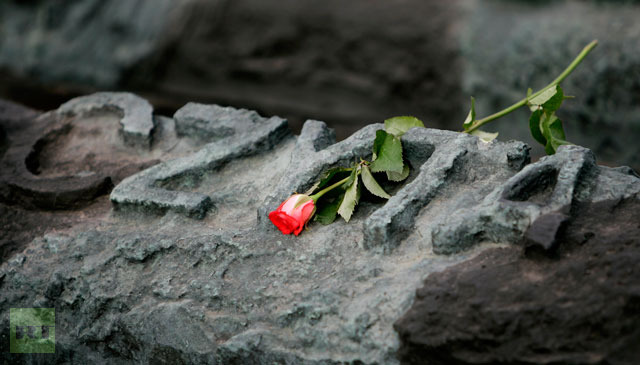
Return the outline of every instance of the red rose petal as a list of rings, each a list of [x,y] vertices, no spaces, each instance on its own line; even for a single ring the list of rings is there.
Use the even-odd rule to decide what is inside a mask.
[[[293,232],[298,226],[298,221],[295,219],[280,211],[274,211],[269,214],[269,218],[276,227],[284,234],[289,234]]]
[[[301,194],[294,194],[282,203],[276,210],[269,213],[269,217],[273,224],[284,234],[289,234],[293,232],[296,236],[302,231],[305,225],[313,215],[315,212],[315,202],[305,195]]]

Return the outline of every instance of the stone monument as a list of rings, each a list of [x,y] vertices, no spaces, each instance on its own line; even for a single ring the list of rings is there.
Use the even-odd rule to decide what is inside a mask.
[[[100,93],[73,99],[51,112],[37,113],[4,101],[0,106],[0,227],[3,231],[0,270],[0,308],[2,329],[9,328],[8,309],[30,307],[55,308],[55,354],[10,354],[7,331],[0,333],[3,362],[46,363],[323,364],[467,363],[633,363],[640,360],[640,304],[637,280],[640,275],[640,178],[631,168],[597,166],[593,152],[580,146],[562,146],[556,154],[531,163],[527,144],[517,141],[486,143],[471,135],[433,129],[411,129],[402,138],[411,174],[405,182],[384,187],[394,195],[388,201],[365,195],[350,223],[339,221],[327,226],[313,223],[298,237],[282,235],[267,219],[267,213],[293,192],[307,190],[328,167],[346,166],[357,157],[368,158],[378,124],[371,124],[339,143],[324,122],[307,120],[299,136],[291,133],[284,118],[264,117],[252,111],[189,102],[170,118],[156,115],[147,101],[129,93]]]

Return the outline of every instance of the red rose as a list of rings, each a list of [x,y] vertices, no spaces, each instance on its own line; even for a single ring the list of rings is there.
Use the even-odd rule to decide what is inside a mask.
[[[289,234],[293,232],[296,236],[301,232],[305,225],[313,215],[315,212],[315,201],[310,197],[303,194],[294,194],[283,202],[276,210],[269,213],[269,218],[276,227],[284,234]]]

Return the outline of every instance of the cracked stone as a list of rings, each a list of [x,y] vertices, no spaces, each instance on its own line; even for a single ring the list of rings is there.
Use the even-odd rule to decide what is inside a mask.
[[[245,110],[190,104],[171,118],[155,116],[150,147],[127,150],[130,158],[154,157],[158,162],[119,181],[109,197],[100,195],[81,211],[64,208],[53,213],[35,208],[31,218],[55,216],[67,225],[41,220],[46,226],[0,262],[0,323],[8,328],[8,308],[38,305],[56,308],[56,362],[109,363],[154,362],[190,363],[393,364],[425,358],[435,363],[450,360],[457,363],[590,362],[588,347],[598,358],[620,363],[639,357],[627,346],[637,340],[637,310],[634,266],[640,179],[631,169],[599,167],[589,149],[565,145],[554,155],[530,164],[527,144],[518,141],[485,143],[470,135],[431,129],[413,129],[402,137],[406,158],[414,170],[406,181],[392,186],[393,197],[387,201],[364,198],[349,224],[339,220],[327,227],[313,223],[298,237],[282,235],[267,219],[267,213],[293,192],[307,190],[328,167],[346,166],[358,157],[369,158],[375,133],[383,124],[371,124],[340,143],[324,122],[307,120],[299,137],[290,134],[283,118],[264,118]],[[0,360],[12,362],[5,333],[0,335]],[[83,113],[63,118],[80,123],[97,116]],[[0,206],[8,212],[18,209],[3,199]],[[10,137],[25,132],[2,127]],[[47,121],[40,117],[27,121],[37,126]],[[110,114],[118,131],[121,116]],[[2,215],[0,223],[18,216]],[[12,141],[2,161],[15,146]]]

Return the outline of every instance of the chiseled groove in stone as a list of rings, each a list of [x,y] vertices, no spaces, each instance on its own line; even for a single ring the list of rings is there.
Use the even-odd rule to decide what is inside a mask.
[[[527,166],[520,172],[506,182],[502,187],[500,194],[501,200],[505,201],[510,192],[515,189],[527,179],[545,172],[545,170],[552,169],[557,172],[557,180],[551,196],[547,204],[545,204],[544,209],[557,210],[563,207],[570,205],[576,192],[581,175],[596,169],[595,158],[590,150],[576,146],[563,146],[556,155],[546,157],[542,159],[537,163]],[[530,205],[536,203],[524,202],[522,204]]]
[[[384,126],[379,123],[369,125],[359,130],[348,138],[335,144],[335,135],[322,121],[307,120],[304,125],[293,152],[287,169],[278,185],[278,189],[272,192],[265,198],[264,202],[258,210],[258,221],[263,225],[268,223],[268,212],[276,208],[280,203],[294,192],[304,192],[311,187],[321,174],[329,168],[337,166],[348,166],[359,157],[365,158],[370,155],[376,131]]]
[[[493,242],[512,243],[521,241],[528,227],[541,215],[558,211],[568,213],[578,194],[580,179],[586,177],[592,178],[597,175],[597,167],[592,151],[578,146],[561,146],[555,155],[544,157],[539,161],[528,166],[492,191],[478,206],[469,208],[452,215],[445,221],[438,223],[432,233],[433,248],[435,253],[448,254],[459,252],[485,240]],[[548,173],[549,169],[556,170],[558,175],[550,198],[544,202],[520,201],[508,200],[509,196],[522,185],[542,174]]]
[[[528,148],[523,142],[497,143],[487,144],[480,142],[476,137],[449,131],[421,128],[413,128],[402,137],[405,151],[405,158],[418,173],[415,179],[399,190],[387,203],[372,214],[364,223],[364,240],[361,244],[363,248],[388,253],[408,235],[413,227],[418,212],[432,200],[449,181],[465,173],[460,166],[468,159],[467,152],[485,153],[494,166],[496,173],[509,176],[517,171],[529,161]],[[376,130],[381,129],[381,124],[370,125],[360,130],[346,140],[326,147],[333,140],[328,137],[328,129],[324,123],[315,121],[307,121],[299,137],[286,173],[278,185],[279,189],[267,196],[264,203],[258,210],[258,221],[262,224],[268,224],[267,213],[294,192],[304,192],[316,181],[323,171],[336,166],[347,166],[358,157],[366,158],[371,155],[371,150]],[[313,143],[320,140],[319,146]]]
[[[419,168],[418,176],[394,195],[389,200],[384,206],[373,213],[365,222],[363,248],[387,253],[397,246],[410,232],[419,211],[430,202],[440,189],[449,179],[450,172],[467,152],[471,142],[468,135],[453,135],[448,133],[439,135],[428,130],[413,130],[407,136],[407,144],[421,144],[423,150],[435,150]],[[434,136],[441,137],[434,140]]]
[[[136,207],[147,209],[163,211],[170,210],[182,213],[195,218],[203,218],[213,206],[211,198],[205,194],[192,192],[168,190],[161,186],[168,181],[190,175],[199,176],[208,171],[220,167],[234,159],[255,154],[272,148],[282,140],[289,132],[286,120],[277,117],[273,117],[262,122],[254,128],[246,133],[236,134],[220,141],[207,144],[203,148],[193,155],[161,163],[128,178],[119,183],[112,192],[110,198],[116,207]]]
[[[150,148],[152,132],[154,128],[153,113],[153,108],[148,101],[134,94],[125,92],[100,92],[89,95],[75,98],[61,105],[56,112],[61,115],[65,116],[78,115],[89,115],[93,113],[105,110],[113,111],[119,114],[122,134],[125,143]]]
[[[419,128],[410,130],[403,137],[403,146],[405,150],[405,157],[411,164],[414,169],[419,168],[418,176],[399,191],[381,208],[374,212],[364,224],[364,237],[363,248],[387,254],[411,233],[419,212],[433,200],[453,180],[464,178],[475,170],[487,168],[494,174],[509,175],[516,172],[529,162],[529,147],[522,142],[492,143],[487,144],[472,136],[449,131]],[[481,182],[464,187],[469,193],[464,193],[469,204],[473,204],[477,202],[473,192],[483,190],[488,183]],[[478,165],[473,163],[479,153],[490,160],[491,166]]]

